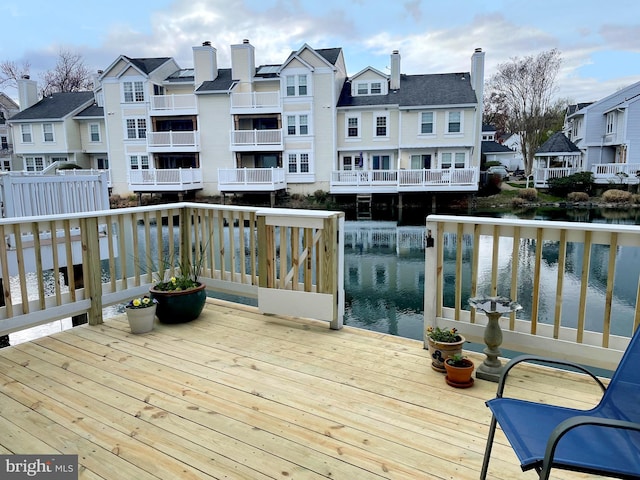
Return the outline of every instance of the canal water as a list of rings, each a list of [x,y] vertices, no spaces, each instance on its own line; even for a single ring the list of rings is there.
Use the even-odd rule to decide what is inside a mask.
[[[374,213],[373,220],[358,221],[353,214],[348,212],[345,227],[345,324],[366,329],[419,340],[423,338],[424,268],[425,213],[421,210],[404,210],[401,221],[390,220],[391,212]],[[638,281],[639,252],[634,249],[620,252],[623,257],[616,274],[613,316],[614,334],[630,335]],[[575,221],[620,224],[640,224],[640,214],[617,211],[588,209],[576,210],[546,209],[511,217],[529,219]],[[607,262],[599,260],[608,258],[608,247],[595,245],[592,256],[588,301],[587,307],[596,317],[605,294]],[[9,335],[11,344],[15,344],[72,327],[70,318]],[[564,289],[578,288],[582,254],[579,246],[573,246],[567,254],[567,275]],[[550,244],[543,247],[543,278],[555,279],[557,275],[557,248]],[[540,308],[540,321],[549,321],[554,310],[555,291],[541,293]],[[563,324],[569,326],[571,321],[577,317],[577,294],[563,305]],[[518,298],[524,308],[519,317],[526,318],[531,303],[526,294],[527,284],[522,282],[523,293]],[[481,261],[479,267],[490,278],[491,263]],[[505,255],[499,259],[500,268],[507,268],[512,259]],[[445,306],[453,306],[453,292],[445,292]],[[527,257],[519,259],[521,271],[525,271],[531,260]],[[122,313],[123,308],[116,306],[106,311],[106,316]],[[473,212],[478,216],[505,216],[492,212]],[[510,245],[500,245],[500,252],[511,252]],[[463,304],[469,296],[469,288],[463,288]],[[55,280],[51,274],[47,282],[52,289]],[[445,255],[445,270],[448,261]],[[470,252],[465,257],[470,258]]]

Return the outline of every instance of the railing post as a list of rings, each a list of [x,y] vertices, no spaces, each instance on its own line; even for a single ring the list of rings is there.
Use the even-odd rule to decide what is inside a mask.
[[[103,323],[102,308],[102,282],[99,239],[98,232],[98,221],[97,217],[89,217],[81,221],[82,229],[83,271],[84,270],[83,276],[86,293],[85,298],[91,299],[91,305],[88,312],[88,321],[89,325],[97,325]]]
[[[440,254],[437,240],[438,236],[438,223],[427,219],[426,226],[425,270],[424,291],[424,329],[423,334],[424,348],[428,350],[428,340],[426,334],[427,326],[435,326],[437,313],[437,299],[441,297],[442,292],[439,291],[441,284],[438,280],[438,261]]]

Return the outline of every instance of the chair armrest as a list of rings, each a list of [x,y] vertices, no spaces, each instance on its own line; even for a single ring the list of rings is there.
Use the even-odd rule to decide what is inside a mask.
[[[640,431],[640,423],[633,422],[609,418],[605,418],[589,416],[575,416],[560,423],[552,432],[547,442],[543,463],[539,478],[542,480],[547,480],[552,466],[556,448],[561,438],[572,429],[583,426],[591,425],[606,428],[615,428],[619,429]]]
[[[496,397],[502,398],[508,374],[512,368],[523,362],[534,362],[546,364],[570,367],[588,375],[599,385],[603,392],[605,392],[607,388],[598,377],[585,367],[576,363],[559,359],[534,355],[521,355],[510,360],[505,366],[499,380]]]

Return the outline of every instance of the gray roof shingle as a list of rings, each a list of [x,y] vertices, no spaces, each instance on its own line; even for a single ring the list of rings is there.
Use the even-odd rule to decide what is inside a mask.
[[[228,91],[235,81],[238,81],[232,79],[231,76],[232,71],[228,68],[229,69],[218,69],[218,74],[217,78],[211,81],[204,81],[200,87],[196,91],[196,93],[212,92],[213,91],[217,92]]]
[[[338,103],[338,107],[349,107],[383,105],[416,106],[424,106],[474,104],[478,102],[475,92],[471,86],[469,73],[447,73],[449,74],[400,75],[400,88],[396,91],[391,91],[385,95],[351,96],[351,80],[345,81]]]
[[[536,154],[563,153],[577,153],[582,151],[561,132],[556,132],[544,143],[536,150]]]
[[[11,121],[37,120],[44,119],[55,120],[53,119],[61,120],[62,119],[87,103],[94,100],[94,94],[90,91],[82,92],[69,92],[55,93],[49,97],[45,97],[34,105],[15,115],[11,118]]]
[[[130,58],[125,56],[129,61],[144,73],[148,74],[152,72],[160,66],[170,60],[171,60],[171,57],[145,58]]]
[[[494,141],[481,141],[481,153],[513,153],[515,152],[506,146]]]

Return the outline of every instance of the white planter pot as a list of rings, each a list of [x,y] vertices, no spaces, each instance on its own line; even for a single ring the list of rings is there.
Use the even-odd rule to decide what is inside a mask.
[[[127,316],[132,333],[137,334],[147,333],[153,330],[157,305],[154,304],[153,306],[144,308],[126,308]]]

